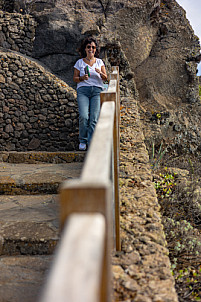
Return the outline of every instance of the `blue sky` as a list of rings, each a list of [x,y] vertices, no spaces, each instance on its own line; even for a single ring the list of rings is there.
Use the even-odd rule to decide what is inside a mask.
[[[179,4],[180,5],[185,9],[187,18],[189,21],[196,35],[199,37],[200,41],[201,41],[201,5],[201,0],[176,0]],[[201,75],[201,62],[198,66],[198,71],[199,69],[198,75]]]

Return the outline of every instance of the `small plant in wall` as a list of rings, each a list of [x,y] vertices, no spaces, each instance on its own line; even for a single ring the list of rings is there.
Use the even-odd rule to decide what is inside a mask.
[[[159,147],[159,149],[157,152],[156,149],[154,141],[152,144],[152,152],[150,160],[151,164],[151,168],[154,170],[157,169],[164,155],[167,151],[167,148],[163,149],[163,143],[162,141]]]
[[[184,299],[180,301],[201,301],[201,260],[200,262],[201,247],[200,232],[190,223],[186,220],[177,221],[168,217],[164,217],[163,222],[166,232],[166,238],[168,242],[169,255],[171,263],[171,267],[172,273],[175,279],[176,285],[176,289],[182,299]]]
[[[158,197],[161,199],[169,197],[172,192],[172,190],[175,186],[176,185],[175,180],[175,173],[173,174],[165,173],[167,174],[161,174],[160,172],[160,181],[159,179],[156,183],[155,181],[155,188],[157,192]]]

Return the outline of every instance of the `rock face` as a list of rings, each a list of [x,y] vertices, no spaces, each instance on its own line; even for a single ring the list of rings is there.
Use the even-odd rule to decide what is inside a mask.
[[[158,104],[162,103],[160,107],[168,106],[178,98],[192,103],[197,101],[197,92],[195,88],[196,79],[196,59],[199,54],[200,48],[198,39],[193,33],[192,29],[185,16],[185,12],[174,0],[168,1],[151,0],[125,1],[118,0],[114,1],[110,0],[103,1],[99,0],[93,1],[67,0],[45,1],[36,1],[39,9],[39,3],[46,3],[46,5],[52,3],[52,7],[35,11],[32,5],[32,13],[35,17],[38,23],[34,48],[33,55],[38,58],[52,70],[68,82],[72,82],[72,73],[73,65],[78,57],[77,48],[81,39],[88,34],[93,34],[97,36],[101,46],[101,56],[112,65],[119,64],[121,60],[118,56],[119,52],[123,52],[132,69],[140,96],[142,98]],[[111,52],[115,54],[111,57]]]
[[[119,65],[123,76],[122,81],[122,88],[128,95],[131,90],[136,97],[137,94],[133,78],[133,74],[128,60],[125,56],[124,50],[121,46],[120,41],[115,37],[113,28],[110,28],[114,20],[107,22],[108,16],[112,16],[117,9],[123,5],[120,3],[115,3],[115,8],[107,2],[105,4],[100,1],[84,1],[55,1],[55,6],[49,10],[45,10],[35,13],[35,11],[32,12],[38,22],[38,26],[36,32],[36,37],[34,45],[33,56],[43,62],[46,66],[70,85],[75,88],[75,84],[72,80],[73,74],[73,67],[76,61],[79,57],[77,50],[83,37],[92,34],[96,36],[100,43],[101,49],[101,56],[104,60],[108,70],[110,70],[111,65]]]

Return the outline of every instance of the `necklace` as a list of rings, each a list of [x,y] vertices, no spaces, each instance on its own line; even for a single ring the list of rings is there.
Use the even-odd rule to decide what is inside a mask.
[[[94,58],[92,59],[91,60],[86,57],[85,59],[90,62],[93,62],[94,60]]]

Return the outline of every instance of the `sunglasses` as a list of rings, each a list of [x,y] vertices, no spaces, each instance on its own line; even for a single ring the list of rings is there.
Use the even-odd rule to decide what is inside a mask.
[[[96,49],[96,46],[87,45],[87,49],[91,49],[92,47],[93,50]]]

